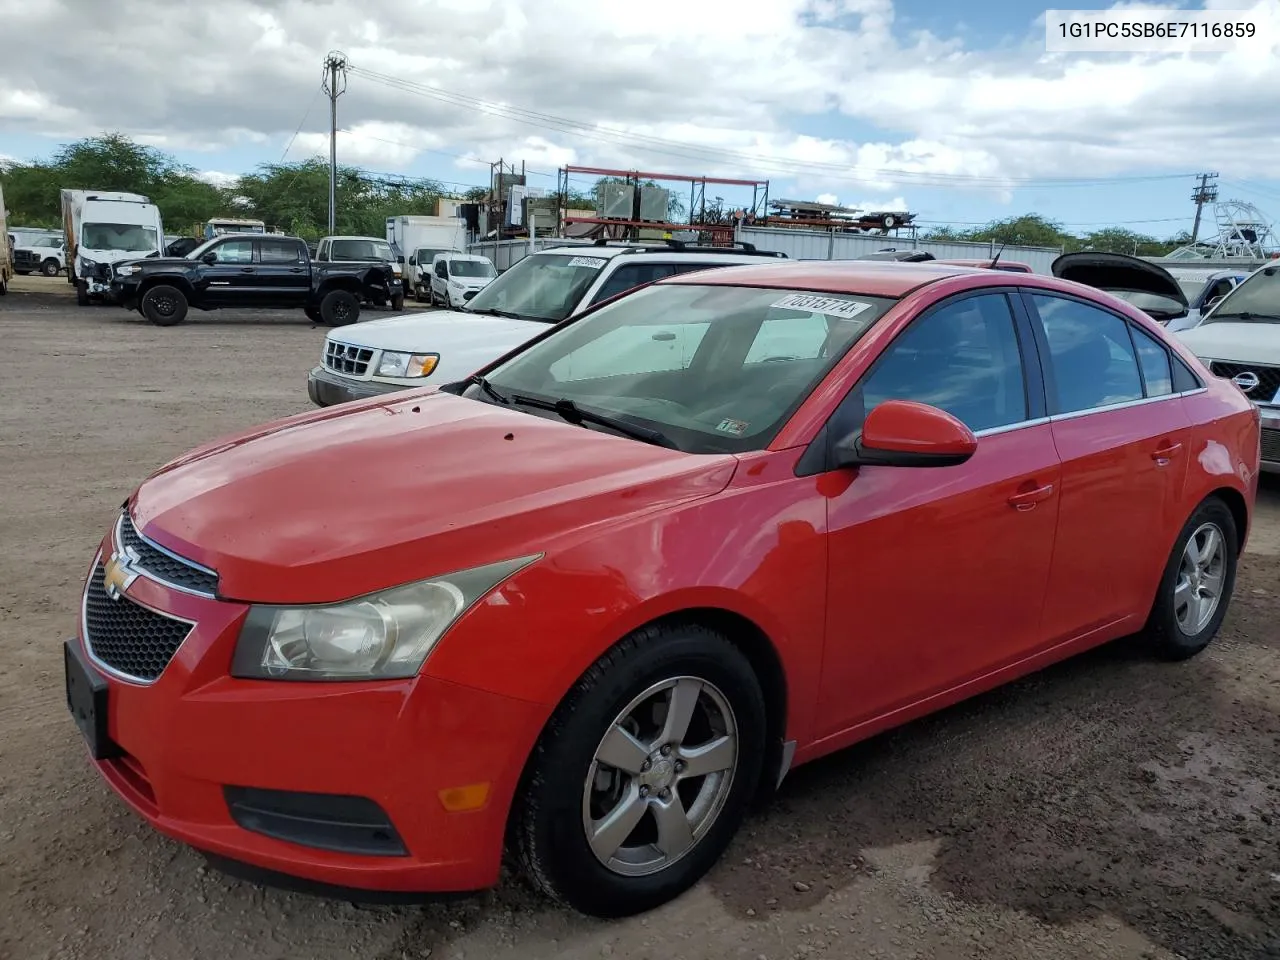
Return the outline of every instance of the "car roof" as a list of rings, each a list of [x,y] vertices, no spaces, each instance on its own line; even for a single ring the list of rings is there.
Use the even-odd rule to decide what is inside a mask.
[[[449,250],[442,250],[435,254],[435,256],[452,260],[473,261],[489,261],[488,257],[483,255],[467,253]]]
[[[920,286],[950,277],[980,275],[989,278],[993,285],[1009,285],[1009,276],[992,270],[943,264],[936,261],[909,263],[889,261],[806,261],[784,260],[761,263],[757,260],[753,265],[679,275],[658,282],[664,284],[682,283],[704,285],[746,286],[787,289],[800,289],[836,293],[850,293],[897,298]]]
[[[355,235],[334,235],[321,238],[328,240],[366,240],[384,243],[388,242],[383,238],[371,236]]]
[[[583,256],[599,259],[609,259],[625,254],[628,260],[638,257],[649,257],[682,262],[724,262],[748,264],[787,262],[785,259],[740,252],[726,247],[723,252],[709,250],[705,247],[694,250],[682,250],[677,247],[666,249],[660,247],[644,248],[641,241],[641,245],[631,246],[624,245],[618,246],[568,245],[540,250],[540,254]]]

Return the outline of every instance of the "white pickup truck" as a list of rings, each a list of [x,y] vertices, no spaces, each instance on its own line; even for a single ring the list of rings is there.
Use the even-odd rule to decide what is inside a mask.
[[[1173,333],[1217,375],[1231,380],[1260,408],[1262,468],[1265,472],[1280,473],[1280,261],[1257,269],[1222,299],[1196,327]]]
[[[457,381],[565,319],[628,290],[679,273],[760,262],[763,257],[786,260],[783,254],[760,251],[744,243],[740,248],[697,247],[673,242],[655,245],[621,243],[558,247],[527,256],[486,286],[462,309],[416,313],[343,327],[331,333],[325,343],[320,363],[309,372],[308,393],[314,404],[325,406],[403,389]]]

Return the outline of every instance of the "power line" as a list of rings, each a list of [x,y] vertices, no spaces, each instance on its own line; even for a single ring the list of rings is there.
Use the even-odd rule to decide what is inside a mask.
[[[324,90],[324,85],[322,82],[316,89],[297,128],[285,148],[281,156],[280,163],[284,163],[290,150],[300,133],[308,118],[311,111],[314,107],[316,101]]]
[[[892,179],[924,185],[952,185],[963,184],[1001,186],[1016,184],[1041,187],[1106,185],[1121,182],[1149,182],[1190,178],[1194,174],[1172,174],[1101,178],[997,177],[862,167],[814,161],[787,160],[720,148],[701,147],[648,135],[604,128],[598,125],[515,107],[383,74],[353,64],[351,72],[375,82],[431,99],[540,127],[617,145],[621,144],[703,162],[729,162],[771,168],[782,173],[822,172],[831,179],[861,182],[869,178]],[[850,177],[852,171],[860,171],[864,176]]]

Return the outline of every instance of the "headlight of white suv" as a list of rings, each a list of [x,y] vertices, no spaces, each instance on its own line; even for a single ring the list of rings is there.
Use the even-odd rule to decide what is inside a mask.
[[[404,585],[337,605],[300,607],[258,605],[252,606],[239,636],[230,674],[238,678],[284,680],[364,680],[414,677],[445,631],[473,604],[508,577],[541,557],[535,554]]]
[[[377,367],[377,375],[387,377],[426,377],[433,372],[439,361],[439,354],[413,354],[402,352],[384,352]]]

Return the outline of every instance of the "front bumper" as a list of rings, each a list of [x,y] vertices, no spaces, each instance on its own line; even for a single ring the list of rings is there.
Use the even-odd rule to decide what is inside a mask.
[[[1280,406],[1264,406],[1259,408],[1261,412],[1261,468],[1263,472],[1280,474]]]
[[[429,677],[379,682],[281,682],[238,680],[226,674],[247,606],[179,592],[140,575],[116,602],[138,604],[196,624],[154,683],[138,683],[119,678],[90,652],[82,617],[78,637],[70,641],[105,683],[106,732],[113,750],[93,763],[116,794],[158,831],[214,857],[325,886],[378,892],[429,893],[475,891],[497,883],[508,809],[524,762],[545,717],[545,708]],[[245,807],[269,811],[275,796],[312,798],[319,794],[384,814],[394,845],[305,843],[281,838],[269,815],[245,814]],[[488,783],[485,802],[461,813],[445,808],[447,792]],[[333,823],[323,825],[331,839]]]
[[[354,380],[334,373],[321,366],[315,366],[308,375],[308,394],[313,403],[318,406],[325,407],[350,401],[365,399],[405,389],[400,386],[371,381]]]
[[[134,278],[123,278],[115,277],[109,285],[109,298],[129,309],[135,309],[138,304],[138,280]]]

